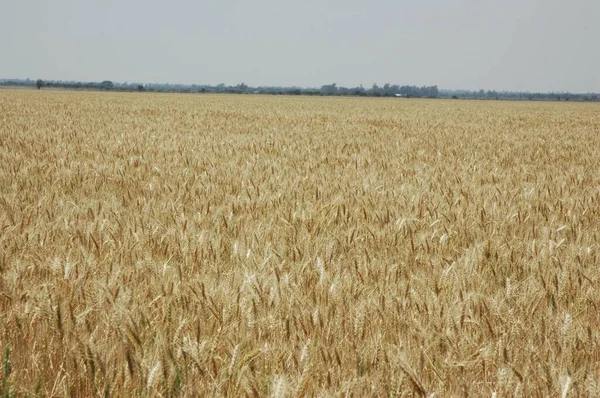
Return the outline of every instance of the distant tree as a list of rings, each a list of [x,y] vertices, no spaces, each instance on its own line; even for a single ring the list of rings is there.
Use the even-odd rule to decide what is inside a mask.
[[[439,94],[439,90],[436,84],[433,86],[427,87],[427,97],[432,98],[437,98]]]
[[[367,95],[366,91],[362,85],[359,85],[361,86],[350,88],[348,89],[350,95],[359,96],[365,96]]]
[[[323,85],[320,90],[320,93],[323,95],[333,95],[337,94],[338,90],[336,83],[334,83],[330,85]]]
[[[398,86],[393,86],[389,83],[385,83],[383,87],[383,95],[388,96],[392,96],[397,93],[396,92],[395,87],[397,87]]]
[[[144,91],[145,90],[144,86],[140,84],[140,85],[137,86],[137,90],[140,92]]]
[[[381,89],[375,82],[370,90],[370,95],[375,96],[381,96]]]
[[[107,81],[104,81],[100,84],[101,88],[109,90],[114,88],[114,83],[111,81],[105,80]]]
[[[39,79],[36,82],[36,86],[38,90],[41,89],[41,88],[44,84],[43,80]]]

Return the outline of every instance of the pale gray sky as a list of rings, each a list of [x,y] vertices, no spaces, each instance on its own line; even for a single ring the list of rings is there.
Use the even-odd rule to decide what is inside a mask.
[[[212,84],[286,85],[315,86],[332,83],[345,86],[383,84],[438,85],[445,88],[545,91],[600,92],[600,0],[303,0],[205,1],[182,0],[0,0],[0,77],[96,81],[102,80]]]

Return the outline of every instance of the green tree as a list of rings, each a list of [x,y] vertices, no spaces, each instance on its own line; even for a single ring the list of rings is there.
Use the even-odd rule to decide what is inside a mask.
[[[44,84],[43,80],[39,79],[36,82],[36,86],[38,90],[41,89],[41,88]]]

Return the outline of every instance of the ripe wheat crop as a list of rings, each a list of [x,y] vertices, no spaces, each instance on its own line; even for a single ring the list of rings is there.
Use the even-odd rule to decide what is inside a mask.
[[[600,108],[598,104],[236,96],[132,94],[0,90],[0,348],[2,352],[2,395],[89,396],[600,396],[600,257]]]

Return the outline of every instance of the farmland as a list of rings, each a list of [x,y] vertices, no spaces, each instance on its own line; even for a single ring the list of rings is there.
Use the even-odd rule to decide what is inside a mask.
[[[1,392],[22,395],[209,396],[459,396],[598,396],[600,392],[600,255],[600,105],[563,103],[197,95],[1,90],[0,95],[0,346],[2,357]]]

